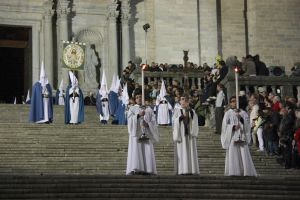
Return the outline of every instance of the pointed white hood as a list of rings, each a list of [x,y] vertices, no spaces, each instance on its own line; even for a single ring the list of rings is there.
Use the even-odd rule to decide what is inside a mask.
[[[162,98],[164,98],[166,95],[166,90],[164,80],[162,80],[162,84],[161,85],[159,97]]]
[[[41,83],[42,87],[46,86],[48,84],[48,80],[45,73],[44,65],[43,60],[41,64],[40,74],[40,78],[39,82]]]
[[[25,101],[26,103],[30,101],[30,91],[28,89],[26,100]]]
[[[73,72],[69,71],[69,76],[71,81],[72,87],[72,89],[76,89],[74,88],[78,87],[78,81],[76,77]]]
[[[117,92],[115,91],[117,78],[116,74],[114,74],[112,80],[111,84],[110,91]]]
[[[129,103],[129,98],[127,86],[127,82],[124,86],[122,94],[122,103],[126,105],[130,104]]]
[[[17,100],[15,96],[14,100],[14,104],[17,104]]]
[[[62,79],[59,86],[59,91],[62,92],[64,87],[63,83],[63,79]]]
[[[108,92],[107,85],[106,77],[104,69],[103,71],[101,83],[101,86],[99,90],[99,94],[103,96],[101,97],[103,97],[107,96]]]
[[[115,92],[118,93],[119,93],[119,89],[121,88],[122,90],[120,80],[118,76],[117,77],[117,78],[115,82]]]

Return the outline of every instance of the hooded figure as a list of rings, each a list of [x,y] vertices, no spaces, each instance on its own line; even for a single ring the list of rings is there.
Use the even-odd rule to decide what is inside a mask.
[[[109,108],[109,112],[110,114],[113,118],[112,124],[118,124],[118,122],[116,118],[116,114],[119,104],[119,92],[120,82],[117,76],[114,73],[110,90],[108,96]]]
[[[58,105],[64,105],[65,97],[64,91],[63,88],[63,79],[62,79],[58,90],[56,92],[56,99],[55,97],[56,102],[54,102]]]
[[[109,109],[108,96],[107,83],[104,69],[103,72],[101,84],[101,86],[98,93],[97,92],[96,99],[96,106],[97,112],[99,116],[101,124],[107,124],[107,122],[109,119]]]
[[[124,86],[121,96],[119,98],[119,103],[118,108],[116,114],[116,120],[117,120],[119,125],[126,125],[127,123],[127,115],[128,109],[129,97],[127,87],[127,82]]]
[[[156,101],[157,111],[156,109],[157,117],[157,123],[160,125],[167,125],[171,124],[171,116],[172,106],[168,100],[167,101],[166,94],[166,90],[164,81],[162,81],[160,92],[160,93],[157,97]]]
[[[32,92],[29,117],[29,122],[42,123],[51,123],[53,120],[53,118],[52,89],[45,74],[44,66],[43,62],[41,63],[40,80],[34,84],[32,88]]]
[[[71,83],[72,84],[67,87],[66,91],[65,106],[64,105],[65,111],[65,124],[78,124],[84,121],[84,103],[83,94],[81,90],[78,85],[78,81],[75,75],[70,71],[69,70],[69,75]]]

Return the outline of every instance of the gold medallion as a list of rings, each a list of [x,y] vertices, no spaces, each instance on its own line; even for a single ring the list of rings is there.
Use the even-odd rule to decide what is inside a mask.
[[[76,70],[77,69],[81,67],[84,63],[84,52],[83,48],[79,45],[74,43],[69,43],[71,44],[66,45],[63,51],[63,60],[65,64],[68,68]]]

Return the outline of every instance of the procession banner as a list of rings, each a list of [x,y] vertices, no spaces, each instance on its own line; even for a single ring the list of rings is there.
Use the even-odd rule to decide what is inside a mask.
[[[86,47],[85,43],[72,42],[68,41],[63,41],[63,50],[62,54],[63,58],[63,67],[66,68],[67,68],[73,71],[80,70],[84,70],[85,56],[85,47]]]

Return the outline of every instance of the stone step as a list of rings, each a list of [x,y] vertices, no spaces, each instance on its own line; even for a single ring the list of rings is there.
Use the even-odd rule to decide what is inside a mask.
[[[293,199],[297,199],[300,194],[298,185],[299,179],[275,178],[253,178],[204,176],[12,176],[0,176],[0,199],[78,199],[82,198],[95,199],[122,199],[126,198],[137,199],[201,199]]]
[[[197,141],[200,172],[201,176],[174,176],[174,144],[172,140],[171,127],[159,127],[160,137],[159,143],[155,144],[155,148],[158,176],[124,176],[126,167],[128,136],[127,126],[100,125],[94,107],[87,107],[85,111],[86,119],[84,123],[79,125],[63,125],[63,107],[54,106],[54,124],[33,124],[27,123],[28,105],[0,105],[0,199],[103,199],[198,199],[295,199],[299,199],[300,171],[293,169],[287,170],[278,165],[274,157],[268,157],[264,153],[256,152],[256,147],[250,147],[253,160],[257,169],[258,177],[224,177],[224,168],[225,152],[221,147],[219,135],[213,134],[213,130],[206,127],[200,127],[199,134]]]

